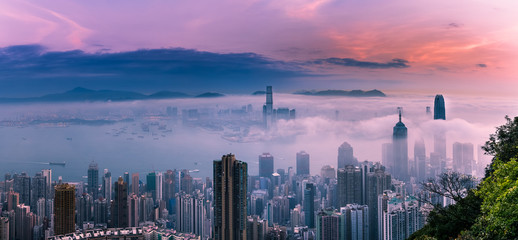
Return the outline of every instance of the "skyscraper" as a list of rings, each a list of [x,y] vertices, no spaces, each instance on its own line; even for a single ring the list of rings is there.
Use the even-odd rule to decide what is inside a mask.
[[[367,192],[366,197],[367,195],[366,203],[369,209],[369,228],[371,239],[378,236],[378,196],[386,190],[391,189],[391,175],[386,172],[383,166],[376,164],[367,175],[367,185],[365,189]]]
[[[103,186],[102,190],[103,190],[102,194],[107,201],[107,202],[111,202],[112,198],[112,181],[111,172],[108,171],[108,169],[104,169]],[[95,197],[94,199],[96,199]]]
[[[54,209],[54,235],[61,235],[75,232],[75,187],[66,183],[63,184],[59,184],[55,186]]]
[[[310,228],[315,228],[315,216],[314,201],[316,193],[316,189],[314,184],[312,183],[306,183],[304,187],[304,199],[303,201],[304,207],[305,225],[309,227]]]
[[[297,175],[309,175],[310,173],[310,155],[304,151],[303,151],[296,153],[296,167]]]
[[[446,138],[445,131],[442,129],[436,129],[434,132],[434,152],[438,154],[443,162],[446,158]],[[435,96],[434,107],[434,120],[446,120],[445,115],[445,104],[444,99],[442,95],[439,94]]]
[[[408,150],[407,133],[407,129],[405,125],[401,119],[401,108],[399,108],[399,122],[394,126],[393,131],[393,151],[394,165],[392,171],[395,178],[404,181],[408,181]]]
[[[316,235],[317,235],[316,239],[321,240],[340,240],[339,229],[340,217],[331,210],[324,211],[323,209],[318,212],[316,221],[317,219],[316,228],[317,228]],[[348,239],[347,237],[343,239]]]
[[[473,144],[469,143],[463,143],[455,142],[453,145],[453,169],[458,172],[471,175],[472,173],[472,164],[474,161],[474,151]]]
[[[99,181],[99,175],[98,164],[93,161],[92,161],[89,166],[88,173],[88,193],[95,199],[99,198],[98,197],[98,192],[99,184],[98,179]]]
[[[348,165],[344,168],[340,168],[337,173],[338,185],[337,184],[338,192],[338,207],[344,207],[348,204],[356,203],[357,204],[363,204],[362,195],[363,195],[362,174],[362,169],[358,167],[352,165]]]
[[[259,156],[259,176],[262,177],[271,177],[274,171],[274,157],[269,153],[263,153],[263,154]]]
[[[416,176],[419,181],[424,181],[426,178],[426,169],[427,165],[426,160],[426,150],[424,141],[421,137],[421,139],[415,141],[414,148],[414,165]]]
[[[129,226],[132,227],[138,227],[139,225],[139,212],[140,200],[138,196],[135,194],[133,193],[129,195],[129,209],[128,207],[129,215]]]
[[[133,173],[132,176],[132,183],[131,187],[132,189],[132,193],[137,194],[135,195],[139,195],[139,173]]]
[[[445,104],[444,99],[442,95],[439,94],[435,96],[434,105],[434,120],[436,120],[440,119],[445,120]]]
[[[122,177],[119,177],[117,182],[114,183],[115,193],[114,200],[111,207],[112,212],[111,215],[111,223],[112,227],[120,228],[124,228],[129,226],[129,220],[128,213],[129,215],[128,207],[128,203],[127,184]]]
[[[343,168],[347,165],[352,165],[357,166],[358,162],[356,158],[353,155],[353,149],[349,143],[345,142],[338,148],[338,169]]]
[[[221,161],[216,160],[213,162],[214,194],[214,232],[213,236],[215,240],[239,240],[246,239],[247,209],[247,181],[248,177],[247,170],[247,163],[237,160],[233,154],[223,155]]]
[[[174,171],[170,170],[166,170],[168,171],[164,174],[163,185],[163,194],[162,196],[164,201],[166,201],[167,207],[169,209],[170,209],[169,202],[169,200],[174,198],[175,196],[175,175]]]
[[[270,128],[273,120],[273,99],[272,86],[267,86],[266,89],[266,103],[267,104],[263,105],[263,119],[265,128],[268,129]]]

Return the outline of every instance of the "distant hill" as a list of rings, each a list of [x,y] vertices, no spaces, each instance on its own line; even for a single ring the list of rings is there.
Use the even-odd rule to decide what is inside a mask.
[[[314,90],[310,91],[304,90],[295,92],[294,94],[304,95],[319,96],[336,96],[357,97],[386,97],[386,95],[382,92],[378,90],[374,89],[374,90],[367,91],[359,90],[353,90],[349,91],[345,90],[328,90],[316,91]]]
[[[266,91],[256,91],[251,94],[253,95],[265,95],[266,93]]]
[[[97,102],[120,101],[146,100],[157,99],[193,98],[193,96],[180,92],[162,91],[147,95],[141,93],[128,91],[104,90],[94,90],[78,87],[62,93],[44,95],[39,97],[17,98],[0,98],[0,103],[16,103],[39,102]],[[218,93],[206,93],[194,97],[201,98],[206,97],[221,97],[225,95]]]
[[[208,93],[204,93],[196,96],[196,98],[209,98],[222,97],[226,96],[224,94],[212,92],[206,92]]]

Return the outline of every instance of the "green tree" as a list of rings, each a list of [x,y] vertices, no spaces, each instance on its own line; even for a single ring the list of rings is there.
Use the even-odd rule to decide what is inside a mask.
[[[470,234],[480,239],[518,239],[518,162],[516,158],[512,158],[506,162],[498,160],[498,158],[493,161],[493,172],[490,176],[485,178],[475,194],[483,199],[481,207],[482,214],[472,228]]]
[[[512,158],[518,155],[518,116],[513,119],[505,115],[506,122],[507,123],[499,127],[498,126],[495,133],[490,135],[490,138],[485,144],[482,148],[485,152],[486,155],[494,156],[493,160],[500,159],[500,161],[507,162]],[[494,171],[492,162],[488,167],[486,171],[486,178]]]

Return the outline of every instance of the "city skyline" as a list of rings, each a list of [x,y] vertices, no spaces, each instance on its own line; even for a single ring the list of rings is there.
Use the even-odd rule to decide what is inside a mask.
[[[518,101],[516,76],[518,61],[518,2],[377,0],[365,1],[315,0],[121,1],[20,0],[0,2],[0,77],[0,240],[178,239],[193,240],[323,240],[452,239],[515,239],[518,207],[512,192],[518,187],[517,161]]]

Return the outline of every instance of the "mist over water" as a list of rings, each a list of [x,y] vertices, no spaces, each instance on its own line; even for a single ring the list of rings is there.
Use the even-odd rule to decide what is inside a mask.
[[[408,128],[409,158],[413,157],[414,140],[422,137],[425,141],[427,154],[433,149],[433,132],[438,129],[447,129],[447,157],[451,158],[451,147],[454,142],[471,142],[476,147],[483,144],[496,127],[505,122],[504,115],[518,116],[518,99],[500,98],[481,98],[474,96],[455,96],[445,95],[447,121],[432,121],[433,115],[427,115],[425,111],[426,106],[433,108],[434,95],[392,94],[385,98],[356,98],[304,96],[288,94],[274,94],[274,108],[287,107],[296,109],[297,118],[293,120],[279,120],[270,131],[265,132],[260,125],[262,108],[265,101],[264,96],[228,96],[223,98],[93,103],[29,104],[1,105],[0,150],[0,174],[26,172],[33,176],[35,172],[49,167],[53,169],[53,181],[60,175],[66,181],[82,181],[92,160],[98,162],[100,170],[107,168],[111,171],[114,178],[126,172],[141,172],[141,177],[152,170],[163,171],[170,169],[198,169],[199,173],[192,173],[193,177],[212,177],[212,161],[220,158],[222,154],[233,153],[239,159],[249,163],[249,174],[253,175],[258,173],[258,155],[269,151],[275,158],[275,169],[295,166],[295,153],[304,150],[310,154],[311,174],[319,174],[322,166],[328,164],[336,167],[337,149],[345,141],[350,143],[358,160],[381,161],[381,144],[391,141],[393,127],[398,120],[396,108],[403,107],[403,121]],[[203,120],[195,124],[182,124],[182,109],[196,109]],[[252,105],[253,111],[239,117],[217,114],[227,109],[240,109],[248,104]],[[177,121],[164,115],[168,106],[177,107],[179,115]],[[88,119],[91,123],[67,124],[69,119]],[[49,166],[48,162],[60,162],[66,161],[66,166]],[[149,131],[143,130],[143,124],[149,127]]]

